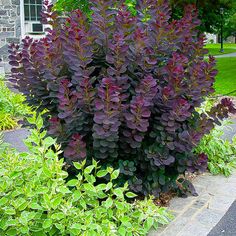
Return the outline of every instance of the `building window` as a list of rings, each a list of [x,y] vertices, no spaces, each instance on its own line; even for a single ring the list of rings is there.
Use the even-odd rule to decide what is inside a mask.
[[[42,0],[24,0],[24,9],[25,21],[35,21],[39,22],[41,19],[42,2]]]

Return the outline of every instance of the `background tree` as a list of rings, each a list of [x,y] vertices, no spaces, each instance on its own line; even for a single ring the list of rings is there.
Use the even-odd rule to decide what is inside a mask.
[[[187,4],[195,4],[199,12],[199,17],[201,20],[201,24],[200,29],[202,32],[217,33],[218,33],[221,24],[220,9],[221,8],[225,9],[224,10],[224,22],[228,22],[228,28],[229,28],[228,32],[232,31],[233,29],[233,24],[231,28],[230,23],[230,21],[229,21],[236,12],[236,1],[234,0],[214,0],[216,1],[208,0],[170,0],[170,1],[172,8],[172,17],[177,19],[181,17],[182,17],[183,13],[184,6]],[[235,31],[235,26],[234,29]]]
[[[235,38],[235,44],[236,42],[236,13],[234,13],[226,22],[224,29],[224,38],[226,38],[230,36],[234,36]]]
[[[220,12],[220,8],[224,8],[224,19],[226,23],[227,32],[227,36],[235,31],[235,25],[231,23],[236,19],[232,17],[236,12],[236,0],[213,0],[215,1],[209,0],[168,0],[172,8],[172,17],[175,19],[179,19],[183,16],[184,8],[187,4],[195,4],[199,12],[199,17],[201,20],[201,24],[200,29],[202,32],[217,33],[219,32],[221,21]],[[89,0],[58,0],[55,5],[55,9],[62,12],[65,11],[71,12],[70,11],[78,8],[85,12],[89,14],[91,13]],[[126,0],[125,3],[129,7],[131,11],[134,11],[134,5],[140,0]]]

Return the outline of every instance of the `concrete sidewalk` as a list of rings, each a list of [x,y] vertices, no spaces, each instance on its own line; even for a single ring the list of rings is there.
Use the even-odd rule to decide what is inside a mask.
[[[169,209],[171,210],[175,217],[175,219],[166,227],[161,228],[157,231],[152,231],[148,236],[207,236],[208,234],[220,220],[222,218],[236,198],[236,171],[231,177],[227,178],[223,176],[213,176],[208,173],[197,177],[193,182],[194,185],[199,195],[198,197],[179,198],[175,198],[171,200]]]
[[[28,130],[26,129],[16,129],[18,130],[7,131],[3,132],[3,141],[7,143],[12,144],[10,145],[18,150],[18,151],[23,152],[27,151],[27,149],[23,142],[24,139],[30,134]]]
[[[236,52],[234,53],[233,53],[218,55],[214,56],[215,58],[219,58],[232,57],[236,57]]]

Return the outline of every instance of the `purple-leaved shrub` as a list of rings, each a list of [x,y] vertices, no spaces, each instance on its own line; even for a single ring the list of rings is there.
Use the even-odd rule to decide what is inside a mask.
[[[111,165],[115,168],[120,167],[120,182],[129,181],[130,188],[137,193],[158,195],[162,191],[167,191],[179,186],[176,182],[178,176],[188,170],[205,169],[207,160],[206,155],[195,156],[193,150],[203,136],[211,130],[213,126],[230,113],[235,112],[232,102],[225,98],[207,114],[199,114],[195,109],[200,106],[206,96],[214,93],[213,84],[216,73],[214,57],[209,57],[208,61],[204,60],[204,55],[208,53],[204,48],[204,36],[199,33],[197,29],[200,23],[198,19],[196,10],[193,5],[187,6],[183,19],[170,21],[171,12],[166,1],[138,1],[137,8],[137,15],[133,16],[120,1],[113,7],[114,1],[104,0],[94,0],[92,5],[93,15],[89,19],[78,10],[71,12],[70,16],[62,23],[56,12],[51,12],[52,6],[46,2],[42,19],[53,27],[44,38],[37,40],[27,37],[23,39],[21,46],[12,44],[9,49],[12,68],[12,81],[19,90],[25,95],[29,104],[39,111],[47,109],[44,119],[49,134],[56,138],[62,146],[66,160],[69,164],[73,161],[80,161],[86,158],[100,160],[101,166]]]

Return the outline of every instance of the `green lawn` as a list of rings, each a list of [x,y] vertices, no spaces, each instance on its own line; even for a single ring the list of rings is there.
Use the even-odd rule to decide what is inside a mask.
[[[214,55],[219,55],[231,53],[236,52],[236,44],[228,44],[230,43],[226,44],[223,45],[224,51],[223,53],[219,52],[221,47],[221,45],[219,44],[208,44],[204,47],[209,50],[209,54]]]
[[[236,61],[236,57],[229,57],[225,58],[216,58],[217,62],[217,68],[219,72],[216,79],[215,85],[216,93],[219,94],[227,94],[235,90],[236,90]],[[233,93],[229,95],[231,96],[236,96],[236,91]]]

